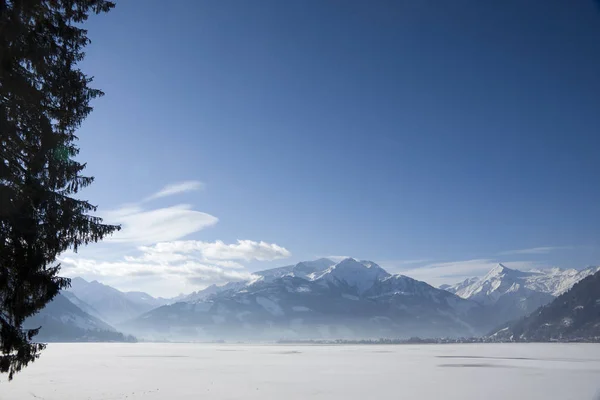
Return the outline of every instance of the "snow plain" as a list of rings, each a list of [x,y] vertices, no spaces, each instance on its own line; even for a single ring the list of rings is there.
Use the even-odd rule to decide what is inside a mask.
[[[289,400],[312,399],[345,400],[371,399],[468,400],[472,399],[585,400],[600,400],[600,345],[590,344],[473,344],[451,345],[286,345],[198,344],[171,344],[139,343],[135,344],[50,344],[40,359],[16,376],[10,384],[0,375],[0,399],[86,400],[227,399],[282,399]]]

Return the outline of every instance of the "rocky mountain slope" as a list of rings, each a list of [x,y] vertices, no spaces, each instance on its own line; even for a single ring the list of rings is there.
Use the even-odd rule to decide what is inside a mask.
[[[490,336],[500,340],[531,341],[593,339],[600,340],[600,271],[575,284],[570,290],[560,295],[549,304],[540,308],[529,316],[495,330]]]

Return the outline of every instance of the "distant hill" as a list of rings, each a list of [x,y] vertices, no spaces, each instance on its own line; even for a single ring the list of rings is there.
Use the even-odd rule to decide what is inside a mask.
[[[570,290],[562,294],[549,304],[540,308],[529,316],[515,322],[509,323],[493,332],[488,336],[501,340],[534,341],[591,339],[600,340],[600,271],[575,284]]]
[[[27,329],[42,327],[39,333],[34,340],[45,342],[99,341],[135,341],[133,337],[124,335],[103,321],[85,312],[69,300],[66,296],[59,294],[37,314],[27,319],[24,323],[24,327]]]
[[[146,293],[140,292],[122,292],[112,287],[96,281],[89,282],[79,277],[71,278],[71,287],[65,291],[72,293],[81,301],[94,310],[95,314],[103,320],[111,324],[117,324],[134,318],[150,310],[165,304],[169,301],[165,299],[158,299],[153,297]]]

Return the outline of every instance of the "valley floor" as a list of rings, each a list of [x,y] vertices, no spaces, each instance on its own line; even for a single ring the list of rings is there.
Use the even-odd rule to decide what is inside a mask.
[[[0,399],[22,400],[27,399],[61,400],[76,399],[102,400],[207,399],[332,399],[336,400],[381,399],[457,400],[482,399],[494,400],[517,399],[539,400],[566,399],[600,400],[600,344],[487,344],[427,345],[273,345],[117,343],[111,344],[56,344],[50,344],[40,359],[15,377],[10,384],[0,375]]]

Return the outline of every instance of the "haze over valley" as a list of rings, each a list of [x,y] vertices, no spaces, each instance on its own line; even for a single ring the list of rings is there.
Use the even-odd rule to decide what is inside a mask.
[[[577,282],[600,271],[600,266],[579,270],[554,268],[546,270],[519,271],[498,264],[483,276],[470,278],[454,285],[443,285],[439,288],[400,274],[391,274],[373,262],[347,258],[337,262],[324,258],[292,265],[259,271],[248,280],[209,286],[202,290],[172,298],[156,298],[144,292],[123,292],[97,281],[89,282],[81,278],[72,278],[72,285],[29,322],[30,326],[41,322],[40,338],[51,341],[104,340],[132,340],[131,335],[141,340],[162,341],[206,341],[223,340],[264,341],[322,339],[437,338],[479,337],[504,324],[530,314],[571,289]]]

